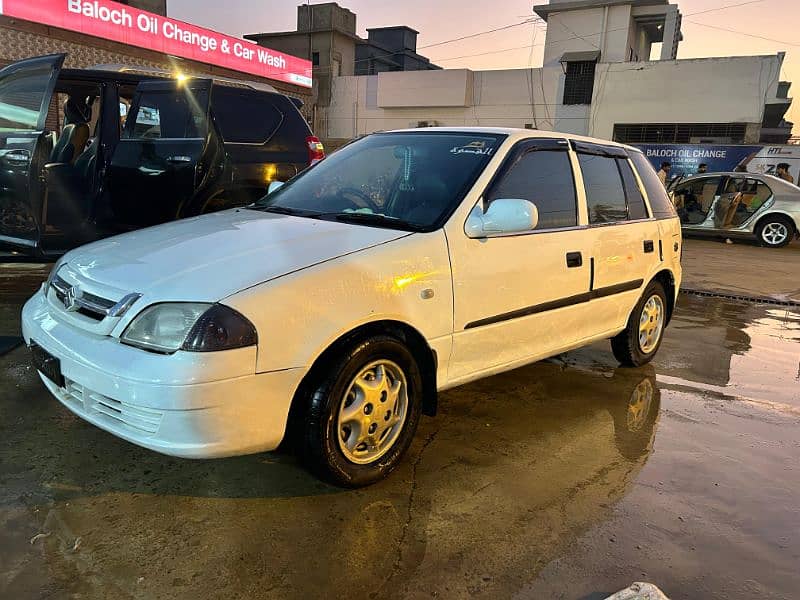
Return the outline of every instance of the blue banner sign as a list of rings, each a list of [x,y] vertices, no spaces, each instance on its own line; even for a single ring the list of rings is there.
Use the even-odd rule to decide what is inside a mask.
[[[760,145],[733,145],[667,144],[631,144],[643,151],[645,155],[658,171],[663,162],[670,162],[672,166],[669,178],[689,176],[697,173],[699,165],[705,163],[708,167],[707,172],[727,172],[734,171],[738,165],[746,166],[764,147]]]

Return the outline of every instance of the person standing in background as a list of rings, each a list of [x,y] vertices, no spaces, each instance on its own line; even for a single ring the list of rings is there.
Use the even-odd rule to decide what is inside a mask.
[[[657,174],[659,179],[666,189],[669,173],[671,169],[671,162],[662,162],[661,167]]]
[[[794,178],[789,172],[790,165],[787,163],[779,163],[776,168],[776,176],[779,178],[794,184]]]
[[[700,163],[698,167],[697,175],[698,174],[703,174],[707,173],[708,169],[708,165],[705,163]]]

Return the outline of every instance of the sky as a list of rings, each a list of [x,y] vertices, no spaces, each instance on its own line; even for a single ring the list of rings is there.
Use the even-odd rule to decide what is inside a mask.
[[[366,28],[396,25],[407,25],[419,31],[418,51],[444,68],[498,69],[541,66],[546,28],[541,25],[527,24],[458,42],[426,47],[438,42],[518,23],[533,16],[532,6],[546,0],[377,0],[338,0],[339,4],[356,13],[358,34],[366,38]],[[781,79],[795,82],[796,91],[800,87],[800,0],[671,0],[682,11],[684,40],[680,45],[678,58],[772,54],[783,51],[787,54]],[[296,0],[166,0],[169,16],[235,36],[257,32],[296,30]],[[796,123],[795,132],[800,131],[800,99],[788,112],[787,118]],[[481,56],[470,55],[492,52]]]

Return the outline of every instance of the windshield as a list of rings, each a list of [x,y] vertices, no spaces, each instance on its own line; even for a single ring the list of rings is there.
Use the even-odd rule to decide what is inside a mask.
[[[251,206],[253,208],[315,218],[328,218],[368,225],[392,227],[411,230],[429,231],[441,226],[460,202],[495,152],[504,136],[487,134],[414,132],[405,133],[373,134],[344,147],[285,185]]]

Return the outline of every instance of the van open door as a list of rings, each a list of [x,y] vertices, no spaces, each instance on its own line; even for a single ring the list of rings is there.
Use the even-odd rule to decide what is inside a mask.
[[[18,61],[0,70],[0,250],[22,250],[32,254],[37,252],[41,235],[41,225],[43,194],[41,178],[42,169],[49,157],[52,146],[52,140],[45,131],[48,112],[58,77],[66,55],[57,54]]]
[[[182,209],[193,197],[206,178],[208,167],[205,156],[213,131],[209,117],[212,81],[205,79],[147,81],[139,84],[124,125],[121,138],[114,151],[108,174],[110,216],[120,228],[129,229],[148,226],[172,220],[182,216]]]

